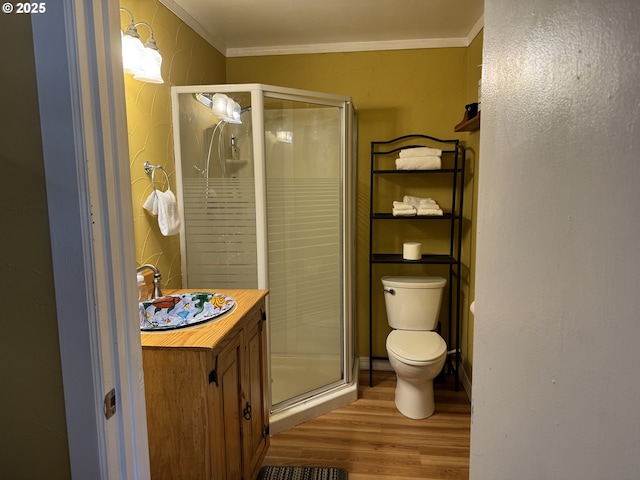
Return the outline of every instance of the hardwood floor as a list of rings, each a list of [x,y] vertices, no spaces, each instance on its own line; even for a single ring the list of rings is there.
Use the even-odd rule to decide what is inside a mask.
[[[350,480],[399,480],[468,479],[470,432],[470,403],[462,386],[455,393],[452,375],[447,375],[445,383],[435,383],[436,412],[429,418],[422,420],[412,420],[401,415],[397,410],[394,402],[395,376],[393,372],[374,372],[374,387],[369,387],[367,370],[360,375],[359,399],[355,402],[271,437],[271,445],[263,465],[288,465],[333,466],[347,468]]]

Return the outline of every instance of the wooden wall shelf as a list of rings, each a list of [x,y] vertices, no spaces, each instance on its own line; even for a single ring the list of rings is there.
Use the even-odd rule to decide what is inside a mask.
[[[481,111],[476,116],[468,120],[465,113],[465,118],[457,125],[453,128],[455,132],[470,132],[478,130],[480,127],[480,119]]]

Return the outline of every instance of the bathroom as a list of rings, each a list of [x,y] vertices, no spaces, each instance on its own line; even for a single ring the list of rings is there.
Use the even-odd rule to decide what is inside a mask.
[[[241,58],[225,58],[186,27],[159,3],[152,1],[122,2],[139,19],[153,19],[156,40],[165,58],[165,68],[171,67],[165,75],[165,83],[160,85],[144,83],[125,77],[126,110],[129,136],[129,168],[131,173],[133,234],[135,238],[135,262],[157,264],[163,276],[163,287],[172,289],[181,285],[178,236],[164,237],[151,228],[158,228],[141,206],[149,193],[150,178],[143,168],[144,161],[165,165],[175,189],[175,173],[172,166],[173,148],[171,133],[170,83],[183,85],[259,82],[352,96],[358,110],[357,213],[357,302],[357,329],[366,332],[367,326],[367,268],[368,200],[365,195],[369,172],[368,149],[370,140],[394,137],[410,131],[420,131],[444,138],[450,137],[454,125],[459,122],[465,104],[475,100],[482,33],[477,36],[469,48],[432,49],[350,54]],[[341,69],[346,72],[366,69],[380,61],[388,62],[388,79],[396,78],[395,72],[407,65],[422,65],[411,78],[394,87],[398,94],[391,98],[388,85],[371,85],[369,76],[343,75],[335,79],[329,72]],[[315,78],[304,73],[303,66],[310,61],[317,62],[316,68],[327,72],[327,78]],[[358,357],[367,358],[366,335],[358,335]],[[472,153],[478,134],[469,134],[469,165],[474,164]],[[429,72],[439,67],[447,72],[446,78],[436,78]],[[470,182],[467,197],[470,217],[474,187]],[[191,45],[184,57],[179,53],[176,44]],[[429,92],[418,103],[411,90]],[[469,347],[463,345],[462,350],[470,350],[471,336],[465,333]],[[470,376],[470,354],[462,359],[467,362]],[[433,106],[431,111],[422,107],[425,102]],[[376,342],[384,349],[384,336]],[[179,32],[176,38],[167,32]]]
[[[165,83],[160,85],[146,84],[125,76],[132,185],[137,264],[150,263],[159,266],[165,287],[178,288],[182,284],[179,236],[159,236],[157,225],[141,206],[151,191],[150,175],[143,168],[144,162],[165,165],[175,192],[174,143],[164,141],[172,132],[170,85],[198,85],[258,83],[351,96],[358,112],[356,236],[356,310],[357,352],[362,370],[368,362],[368,223],[369,141],[388,139],[409,133],[424,133],[443,138],[459,137],[467,146],[467,167],[465,189],[462,296],[461,363],[460,388],[471,394],[473,319],[468,309],[474,294],[473,265],[474,209],[476,193],[474,167],[477,163],[479,132],[453,134],[453,128],[460,120],[466,104],[476,101],[482,50],[482,31],[475,33],[468,48],[445,48],[323,55],[246,57],[226,58],[182,25],[181,21],[158,2],[121,2],[121,6],[130,9],[136,18],[153,18],[158,25],[153,33],[166,58],[172,58],[171,69],[165,72]],[[373,355],[377,357],[386,357],[384,341],[388,332],[383,327],[376,332]],[[374,67],[380,70],[376,76],[380,82],[373,82],[367,75],[335,75],[330,72],[367,70]],[[443,240],[434,237],[431,245],[425,245],[425,253],[440,251]],[[418,65],[409,77],[397,80],[397,73],[407,65]],[[377,303],[375,321],[385,326],[384,305]],[[176,39],[168,36],[160,43],[162,32],[179,31],[181,36]],[[441,268],[428,270],[423,267],[418,274],[434,273],[446,276]],[[178,50],[174,43],[182,45],[191,42],[195,48]],[[392,266],[384,273],[400,275],[402,271]],[[304,70],[310,68],[327,74],[307,75]],[[392,248],[396,250],[404,239],[396,237]],[[438,76],[431,74],[436,69],[447,73]]]
[[[159,24],[155,37],[159,45],[164,32],[179,31],[177,40],[165,33],[163,50],[173,59],[164,84],[156,85],[135,81],[129,75],[125,78],[128,124],[134,126],[129,135],[129,146],[132,183],[137,262],[158,264],[166,285],[175,288],[181,286],[181,271],[178,236],[162,237],[141,205],[150,192],[150,179],[143,167],[145,161],[160,164],[166,163],[174,192],[176,187],[173,166],[173,143],[165,140],[171,135],[170,84],[181,85],[258,83],[351,96],[358,113],[356,236],[356,329],[359,333],[357,349],[359,358],[368,357],[367,331],[368,327],[368,223],[369,141],[384,140],[409,133],[425,133],[441,138],[459,137],[467,146],[467,169],[465,191],[465,223],[462,256],[464,266],[461,346],[465,383],[469,389],[472,375],[473,318],[468,312],[468,307],[474,297],[473,256],[475,201],[477,177],[473,173],[478,161],[479,132],[454,134],[453,127],[460,121],[466,104],[476,101],[482,50],[482,30],[475,35],[468,48],[441,48],[318,55],[281,55],[226,58],[189,29],[160,3],[151,1],[122,2],[121,6],[132,9],[137,18],[154,18]],[[384,356],[385,331],[376,340],[377,356]],[[334,73],[366,71],[376,67],[376,82],[368,75]],[[397,74],[407,65],[413,65],[412,75],[400,79]],[[175,43],[193,43],[194,48],[177,50]],[[436,76],[431,73],[436,69],[447,73]],[[320,72],[316,75],[307,75],[309,69]]]
[[[632,201],[639,176],[637,160],[625,152],[638,150],[638,136],[629,133],[629,105],[637,104],[638,63],[621,60],[614,52],[628,51],[624,46],[637,46],[637,4],[623,1],[626,13],[610,9],[610,2],[584,1],[585,11],[551,1],[504,4],[486,0],[485,83],[490,101],[484,126],[478,240],[478,298],[483,298],[475,331],[474,412],[472,478],[638,478],[636,411],[638,389],[632,381],[638,361],[638,333],[636,291],[638,273],[636,203]],[[46,50],[74,34],[87,39],[88,29],[73,30],[53,9],[41,22],[33,21],[33,40],[28,16],[4,16],[2,34],[15,47],[4,52],[11,67],[7,76],[5,130],[17,148],[2,150],[8,161],[3,177],[14,215],[13,226],[27,235],[5,235],[3,249],[16,254],[2,266],[11,274],[3,277],[6,298],[24,298],[24,291],[39,292],[29,321],[4,322],[2,358],[4,386],[2,428],[13,440],[3,451],[2,468],[14,478],[69,478],[69,469],[96,473],[78,478],[107,478],[98,474],[103,461],[87,452],[104,452],[95,442],[106,435],[89,431],[91,423],[99,426],[90,397],[101,403],[103,393],[85,367],[95,359],[85,348],[96,340],[81,293],[98,280],[99,287],[110,286],[110,264],[102,263],[92,277],[88,263],[90,246],[77,241],[86,225],[75,213],[75,197],[87,189],[66,149],[79,148],[83,134],[69,135],[64,127],[75,124],[63,99],[80,97],[96,108],[69,78],[70,67],[57,49]],[[372,139],[387,133],[379,128],[398,103],[381,94],[376,102],[360,102]],[[87,177],[102,187],[113,184],[112,161],[98,162],[105,170]],[[604,33],[595,18],[615,19],[617,28],[607,30],[607,42],[593,43]],[[24,315],[24,302],[5,302],[9,319]],[[402,103],[413,119],[425,112],[406,99]],[[47,139],[50,128],[55,130],[54,164],[48,159],[52,149]],[[586,212],[583,205],[593,200],[594,189],[607,192]],[[116,282],[129,278],[122,269],[115,260]],[[101,216],[93,216],[95,226],[112,225]],[[116,418],[131,426],[126,408]],[[103,236],[95,236],[94,249],[105,247]],[[616,158],[616,169],[603,164],[603,158]],[[359,184],[366,178],[367,162],[362,162]],[[592,350],[608,349],[608,356],[592,356]],[[390,124],[406,122],[404,113],[393,118]],[[545,137],[529,134],[544,125]],[[124,254],[127,264],[135,263],[135,255]],[[91,108],[82,124],[90,128]],[[591,68],[604,68],[598,75],[588,75]],[[117,231],[110,236],[116,253]],[[584,128],[586,120],[601,129]],[[37,88],[43,107],[39,117]],[[224,69],[224,59],[211,58]],[[531,291],[545,302],[532,301]],[[469,82],[468,99],[476,87]],[[60,61],[51,70],[50,58]],[[53,102],[54,113],[43,108]],[[578,75],[566,65],[578,66]],[[326,67],[328,57],[317,61]],[[310,79],[298,78],[301,86]]]

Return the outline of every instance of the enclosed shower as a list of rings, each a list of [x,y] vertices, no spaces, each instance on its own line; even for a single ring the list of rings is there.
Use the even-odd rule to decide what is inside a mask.
[[[172,103],[178,200],[184,225],[180,239],[183,288],[268,289],[267,312],[271,390],[271,431],[276,432],[357,399],[357,365],[354,348],[354,231],[355,215],[354,192],[355,110],[349,97],[256,84],[239,85],[188,86],[172,87]]]

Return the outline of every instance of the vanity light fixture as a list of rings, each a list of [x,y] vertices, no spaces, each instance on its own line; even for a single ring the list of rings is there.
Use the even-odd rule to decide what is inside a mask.
[[[228,123],[237,124],[241,124],[242,122],[240,117],[241,111],[240,105],[231,98],[224,94],[217,93],[212,96],[212,112],[222,120]]]
[[[132,74],[134,79],[149,83],[161,84],[163,81],[161,74],[161,70],[162,58],[154,38],[152,26],[145,22],[135,22],[133,15],[127,8],[120,7],[120,11],[124,11],[129,15],[130,21],[125,31],[121,32],[123,65],[124,72],[128,74]],[[149,29],[150,35],[144,46],[137,30],[138,25],[144,25]]]
[[[220,121],[232,124],[242,124],[241,113],[250,109],[250,107],[245,107],[243,110],[240,105],[234,100],[225,94],[221,93],[210,94],[208,93],[195,93],[194,98],[208,109],[219,118]]]

